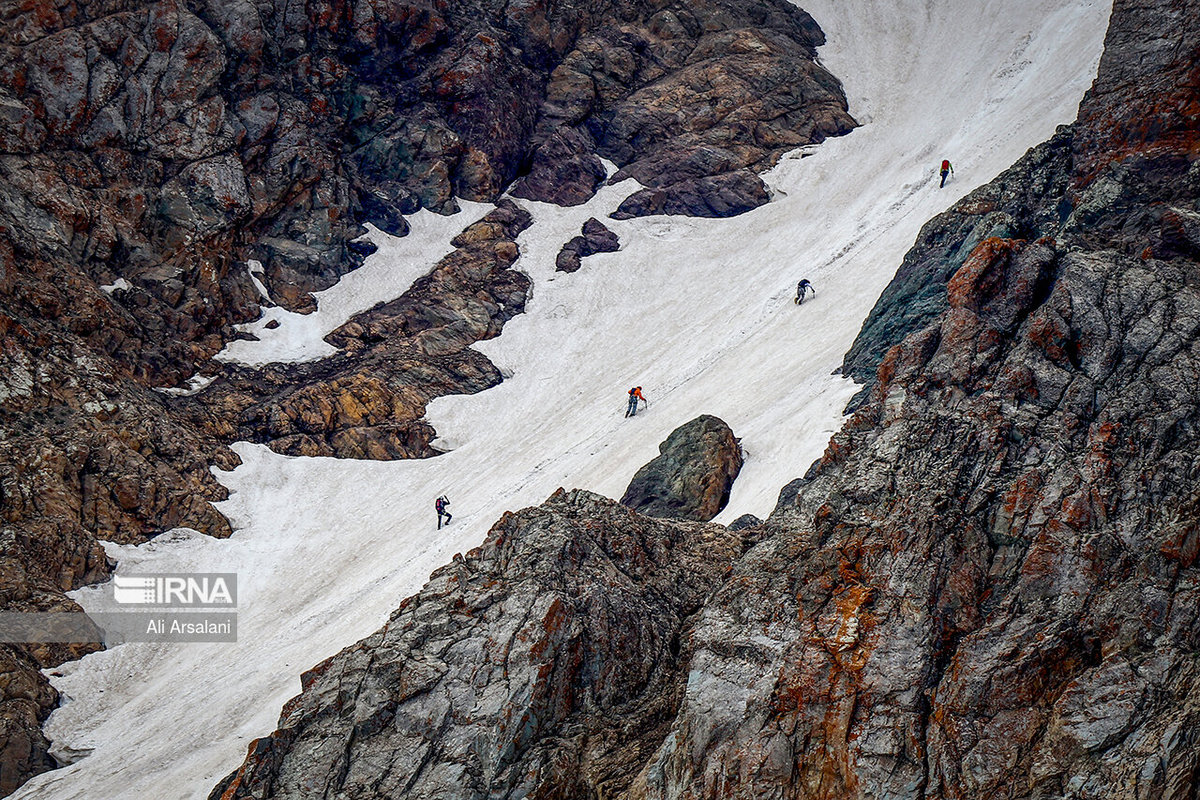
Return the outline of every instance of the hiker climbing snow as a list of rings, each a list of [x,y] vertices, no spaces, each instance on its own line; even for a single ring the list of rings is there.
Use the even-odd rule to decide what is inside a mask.
[[[815,290],[808,279],[801,279],[797,285],[796,296],[794,299],[794,303],[798,305],[802,303],[807,292],[811,291],[815,297]]]
[[[642,393],[640,385],[630,389],[628,394],[629,398],[625,417],[636,416],[639,401],[644,402],[648,408],[648,402]]]
[[[944,187],[946,181],[948,176],[949,175],[953,174],[953,168],[949,160],[943,160],[940,170],[941,180],[940,188]]]
[[[435,507],[438,517],[438,530],[443,526],[443,515],[445,518],[445,524],[449,524],[452,518],[451,513],[446,509],[450,502],[445,495],[436,498]]]

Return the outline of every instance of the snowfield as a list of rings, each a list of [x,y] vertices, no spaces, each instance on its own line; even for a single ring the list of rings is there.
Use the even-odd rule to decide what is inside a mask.
[[[233,494],[222,506],[237,532],[224,542],[179,529],[140,547],[108,546],[123,572],[238,572],[238,644],[128,644],[64,665],[51,673],[65,701],[47,725],[57,756],[71,766],[35,777],[15,798],[201,798],[243,759],[249,741],[273,731],[282,703],[299,691],[298,674],[378,628],[400,601],[420,588],[431,570],[479,543],[501,512],[539,503],[558,487],[584,487],[615,498],[672,429],[702,413],[717,414],[742,438],[747,461],[720,522],[744,513],[769,514],[780,488],[820,455],[856,386],[831,375],[924,222],[993,177],[1072,118],[1094,75],[1111,4],[1092,0],[802,0],[829,37],[820,59],[844,83],[859,130],[813,149],[811,157],[790,156],[766,177],[775,201],[730,221],[659,217],[618,222],[605,219],[634,184],[606,188],[586,206],[568,209],[526,202],[535,224],[520,237],[520,267],[535,282],[527,313],[508,322],[501,337],[477,346],[511,378],[481,395],[440,398],[428,410],[445,456],[392,463],[285,457],[249,443],[236,446],[245,464],[220,478]],[[382,246],[365,266],[319,297],[320,311],[308,318],[272,309],[252,327],[263,341],[232,343],[223,357],[249,363],[318,357],[333,351],[320,338],[354,312],[397,296],[450,249],[449,238],[489,209],[466,203],[452,219],[420,213],[405,240],[371,234]],[[590,257],[574,275],[554,274],[554,256],[590,215],[604,220],[621,237],[621,251]],[[627,421],[623,416],[626,390],[643,385],[650,409]],[[432,501],[443,492],[452,499],[453,526],[437,532]],[[817,292],[799,308],[791,300],[800,277],[810,278]],[[102,593],[93,587],[74,594],[87,610],[103,610]],[[935,169],[944,156],[954,163],[957,175],[940,191]],[[282,322],[274,332],[261,328],[271,318]]]

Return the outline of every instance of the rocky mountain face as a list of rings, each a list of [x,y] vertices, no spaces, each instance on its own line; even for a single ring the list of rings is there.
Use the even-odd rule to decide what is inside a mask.
[[[823,34],[810,17],[784,0],[674,2],[626,0],[563,4],[529,0],[310,0],[298,4],[269,0],[29,0],[0,6],[0,563],[0,609],[76,610],[62,592],[106,577],[111,569],[97,539],[136,543],[180,524],[220,537],[231,531],[212,503],[226,496],[209,471],[238,463],[226,443],[245,438],[286,453],[366,458],[429,457],[433,431],[420,419],[430,398],[494,386],[500,373],[468,345],[493,335],[525,305],[529,279],[513,268],[528,215],[507,201],[455,241],[456,250],[404,296],[351,320],[330,337],[343,352],[320,363],[247,370],[210,360],[266,304],[311,312],[316,291],[358,266],[374,247],[360,239],[368,222],[397,236],[408,231],[404,216],[424,207],[451,214],[457,197],[494,202],[510,187],[520,197],[563,203],[584,202],[606,178],[602,157],[655,189],[654,211],[731,214],[767,200],[757,175],[785,151],[853,128],[838,81],[814,62]],[[0,794],[52,764],[37,726],[57,699],[35,668],[76,656],[85,648],[0,648]],[[153,388],[181,387],[198,374],[217,379],[199,395],[167,395]],[[262,296],[245,266],[251,258],[262,263]],[[612,244],[594,229],[577,252]]]
[[[435,572],[423,591],[403,603],[381,631],[304,674],[305,693],[286,706],[279,731],[253,744],[251,759],[214,790],[211,797],[558,797],[616,796],[631,780],[637,764],[656,750],[678,705],[686,664],[686,628],[714,581],[724,575],[744,550],[742,536],[718,525],[650,519],[587,491],[558,492],[542,506],[502,517],[484,545]]]
[[[1081,105],[1079,120],[926,227],[847,358],[846,371],[870,375],[871,387],[818,462],[786,488],[768,521],[725,536],[753,535],[743,556],[730,539],[706,545],[729,569],[695,560],[695,547],[680,541],[650,575],[615,559],[596,575],[590,547],[633,526],[668,526],[577,494],[502,519],[479,551],[444,570],[379,633],[322,664],[284,711],[278,732],[253,744],[243,765],[213,791],[213,798],[406,797],[853,798],[1097,798],[1195,800],[1200,794],[1200,244],[1200,80],[1200,9],[1167,0],[1117,0],[1097,81]],[[580,628],[574,612],[611,590],[614,602],[636,594],[629,619],[596,610]],[[653,593],[672,569],[685,571],[686,599]],[[618,708],[603,706],[614,674],[636,675]],[[693,543],[720,530],[692,523],[671,530]],[[528,598],[520,610],[497,610],[490,600],[520,591]],[[546,596],[582,574],[558,614]],[[648,641],[671,640],[669,659],[647,651],[647,626],[659,626]],[[539,552],[578,555],[538,570]],[[471,590],[490,598],[478,611]]]

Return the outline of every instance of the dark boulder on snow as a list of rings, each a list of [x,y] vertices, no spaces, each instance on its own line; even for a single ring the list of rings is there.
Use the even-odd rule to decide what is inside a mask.
[[[562,126],[545,138],[538,147],[538,156],[531,173],[514,184],[511,194],[516,197],[571,206],[585,203],[604,182],[607,174],[603,163],[595,154],[596,144],[586,129]]]
[[[743,461],[740,445],[728,425],[715,416],[702,415],[674,430],[660,446],[660,455],[638,470],[621,499],[621,503],[643,513],[661,518],[709,521],[726,505],[733,482],[740,471]]]
[[[616,252],[619,248],[619,237],[595,218],[590,218],[582,227],[580,236],[575,237],[565,244],[556,259],[556,271],[572,273],[581,267],[581,259],[601,252]]]

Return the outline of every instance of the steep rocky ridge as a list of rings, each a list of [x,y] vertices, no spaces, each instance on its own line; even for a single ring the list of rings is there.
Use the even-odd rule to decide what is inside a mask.
[[[559,491],[542,506],[506,515],[494,526],[485,544],[434,573],[423,591],[405,602],[379,633],[341,652],[303,676],[305,693],[287,705],[279,731],[252,744],[251,759],[213,791],[212,798],[271,797],[553,797],[618,796],[634,777],[629,753],[652,754],[677,706],[684,680],[686,626],[706,595],[709,583],[724,574],[743,550],[741,537],[722,526],[648,519],[594,494]]]
[[[1054,238],[1064,249],[1113,249],[1145,259],[1196,255],[1200,252],[1193,214],[1197,189],[1194,164],[1200,120],[1194,106],[1198,74],[1195,12],[1185,5],[1146,3],[1113,16],[1096,82],[1081,104],[1078,122],[1061,128],[1053,139],[1030,150],[1016,165],[927,224],[894,279],[884,291],[845,360],[843,371],[863,384],[871,383],[886,351],[910,333],[923,328],[947,308],[946,284],[980,243],[990,237],[1027,239]],[[1170,37],[1157,32],[1180,28]]]
[[[709,797],[931,797],[1195,797],[1200,741],[1196,741],[1200,625],[1194,480],[1196,399],[1179,381],[1194,385],[1200,298],[1185,282],[1194,262],[1168,262],[1151,268],[1117,253],[1057,252],[1050,244],[988,241],[951,280],[948,312],[890,352],[871,397],[834,441],[807,483],[767,524],[769,534],[707,604],[695,631],[692,682],[675,726],[638,786],[642,797]],[[1143,319],[1148,311],[1163,327],[1147,340]]]
[[[1079,121],[925,229],[847,366],[871,372],[872,388],[816,465],[782,492],[779,507],[754,533],[757,542],[711,590],[680,640],[682,700],[663,687],[659,698],[674,716],[666,730],[647,720],[625,734],[630,746],[614,755],[629,783],[604,783],[583,751],[554,730],[505,752],[504,768],[467,771],[466,796],[694,798],[1105,798],[1197,800],[1200,782],[1200,432],[1200,168],[1196,146],[1200,9],[1167,0],[1117,0],[1097,81],[1081,106]],[[213,797],[320,797],[352,775],[355,796],[370,796],[406,753],[433,753],[410,771],[410,796],[437,796],[441,785],[428,776],[462,775],[463,761],[446,753],[476,730],[473,717],[436,714],[437,729],[420,725],[447,702],[440,694],[406,695],[404,675],[450,644],[396,651],[378,645],[424,595],[406,604],[383,633],[325,664],[317,680],[285,709],[279,732],[252,745],[246,761]],[[511,719],[540,720],[544,693],[566,696],[557,680],[515,685],[472,666],[473,692]],[[372,756],[303,764],[324,743],[338,759],[352,753],[357,709],[380,709],[375,695],[404,698],[406,716],[368,714]],[[487,626],[440,611],[407,630],[442,624],[446,640],[509,641],[504,625]],[[645,653],[612,649],[611,669],[640,667]],[[521,587],[562,581],[558,567],[522,577]],[[349,667],[367,660],[386,685],[364,684]],[[577,519],[554,501],[522,515]],[[586,697],[601,681],[584,670],[569,691]],[[613,521],[591,509],[586,536],[601,536]],[[539,622],[527,639],[541,642],[558,629]],[[504,546],[503,521],[483,550]],[[915,298],[915,313],[901,313],[899,297]],[[581,725],[603,725],[597,712]]]

